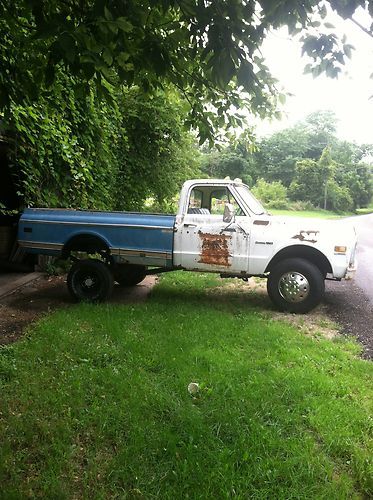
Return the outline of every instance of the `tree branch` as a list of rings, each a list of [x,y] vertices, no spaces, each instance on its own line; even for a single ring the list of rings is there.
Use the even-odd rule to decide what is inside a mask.
[[[373,38],[373,32],[366,28],[356,20],[352,17],[348,18],[357,26],[368,35]]]

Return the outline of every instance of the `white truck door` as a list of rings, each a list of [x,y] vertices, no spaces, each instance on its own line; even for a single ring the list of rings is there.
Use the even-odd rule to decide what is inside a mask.
[[[174,265],[183,267],[184,269],[226,273],[231,274],[248,273],[248,261],[250,226],[246,216],[236,216],[233,222],[229,223],[223,222],[224,196],[220,196],[220,200],[217,192],[211,191],[209,201],[210,210],[197,207],[193,207],[189,209],[192,213],[187,213],[176,222],[174,241]],[[220,194],[223,189],[219,188]]]

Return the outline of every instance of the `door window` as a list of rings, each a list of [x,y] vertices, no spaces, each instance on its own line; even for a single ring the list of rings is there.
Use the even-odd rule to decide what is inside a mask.
[[[211,206],[210,210],[211,214],[216,215],[222,215],[224,212],[224,208],[227,203],[229,203],[233,205],[236,215],[240,216],[241,215],[245,215],[240,206],[235,199],[228,189],[224,187],[225,188],[220,188],[211,192],[210,199],[210,206]]]

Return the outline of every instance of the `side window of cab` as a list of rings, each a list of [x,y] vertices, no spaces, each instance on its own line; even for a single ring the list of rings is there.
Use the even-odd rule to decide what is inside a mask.
[[[187,209],[188,214],[197,214],[203,215],[210,214],[210,210],[204,207],[203,206],[203,202],[205,197],[204,194],[205,194],[202,189],[198,187],[194,187],[191,192],[190,195],[189,199],[188,210]]]
[[[232,204],[234,208],[235,214],[236,215],[240,216],[245,214],[227,187],[223,187],[218,189],[213,190],[210,195],[210,208],[211,214],[216,215],[223,215],[225,206],[228,203]]]
[[[224,186],[220,187],[209,185],[203,186],[194,186],[190,192],[187,213],[197,215],[223,215],[224,213],[225,205],[228,203],[232,204],[236,215],[240,216],[245,214],[228,188]]]

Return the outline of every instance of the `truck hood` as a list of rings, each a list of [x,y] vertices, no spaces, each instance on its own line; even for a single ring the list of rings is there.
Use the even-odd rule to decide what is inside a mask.
[[[338,219],[336,220],[330,219],[305,218],[288,216],[270,216],[268,219],[273,228],[278,229],[283,235],[302,242],[316,243],[320,240],[328,240],[333,239],[338,244],[346,243],[351,246],[356,240],[356,232],[351,219]]]

